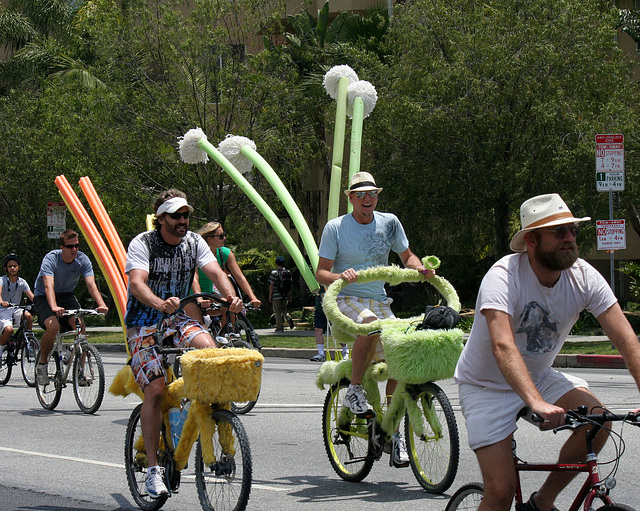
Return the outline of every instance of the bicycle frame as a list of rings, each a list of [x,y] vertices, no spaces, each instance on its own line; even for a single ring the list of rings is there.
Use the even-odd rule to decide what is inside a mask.
[[[584,501],[584,510],[588,511],[594,499],[598,497],[606,504],[612,504],[612,500],[609,496],[609,490],[601,480],[598,468],[598,456],[594,451],[592,441],[603,426],[596,423],[586,435],[587,453],[586,461],[573,463],[557,463],[551,464],[529,463],[522,460],[516,455],[516,441],[512,439],[512,451],[516,476],[516,491],[515,495],[516,509],[521,509],[524,504],[521,486],[520,472],[565,472],[586,473],[587,477],[568,511],[578,511]]]

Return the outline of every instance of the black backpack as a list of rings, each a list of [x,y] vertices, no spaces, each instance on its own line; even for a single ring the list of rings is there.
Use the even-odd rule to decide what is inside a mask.
[[[291,282],[292,284],[291,273],[285,268],[277,269],[278,279],[276,285],[279,291],[282,296],[287,296],[291,289]]]
[[[421,324],[416,327],[416,329],[451,329],[456,326],[460,319],[459,313],[453,309],[447,306],[435,306],[427,305],[425,311],[425,315]]]

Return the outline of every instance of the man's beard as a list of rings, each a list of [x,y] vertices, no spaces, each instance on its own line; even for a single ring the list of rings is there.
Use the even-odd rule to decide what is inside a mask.
[[[537,262],[549,270],[554,271],[561,271],[570,268],[575,262],[579,256],[579,250],[577,245],[574,241],[566,244],[554,251],[543,251],[539,243],[535,245],[534,256]],[[571,248],[571,251],[564,251],[563,248]]]
[[[165,226],[167,233],[176,237],[183,238],[188,230],[188,225],[185,223],[181,223],[174,225],[168,224],[170,223],[166,221]],[[178,229],[179,227],[183,227],[184,231]]]

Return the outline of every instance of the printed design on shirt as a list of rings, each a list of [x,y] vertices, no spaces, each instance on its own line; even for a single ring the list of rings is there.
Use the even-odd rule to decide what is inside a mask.
[[[375,228],[368,232],[363,238],[359,248],[365,255],[369,266],[378,266],[380,265],[387,266],[390,248],[395,238],[395,227],[391,222],[384,226],[387,231],[383,231],[377,223]]]
[[[554,350],[558,341],[558,337],[557,326],[549,312],[536,302],[532,301],[526,305],[522,315],[520,324],[515,333],[525,333],[527,337],[526,346],[526,351],[536,353],[546,353]]]

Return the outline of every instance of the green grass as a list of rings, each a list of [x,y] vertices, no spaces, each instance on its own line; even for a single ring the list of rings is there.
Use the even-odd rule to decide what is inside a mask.
[[[297,337],[287,336],[261,336],[260,341],[264,347],[273,348],[304,348],[315,349],[315,338],[312,336],[301,336]],[[570,342],[566,343],[560,353],[563,354],[610,354],[615,355],[619,354],[617,350],[613,349],[610,342],[606,341],[595,341],[591,342]],[[124,342],[124,337],[122,333],[91,333],[90,338],[92,343],[117,343]]]

